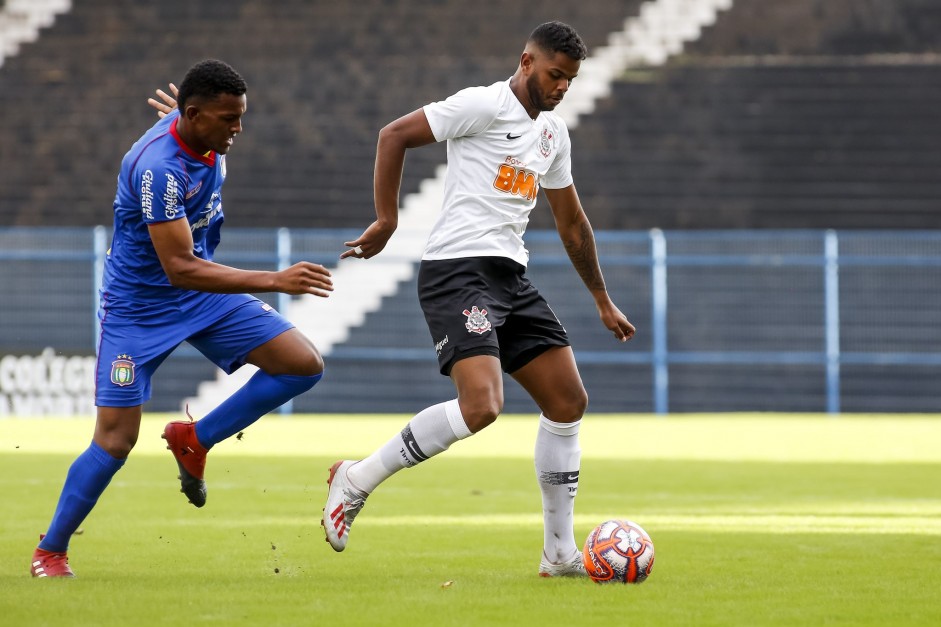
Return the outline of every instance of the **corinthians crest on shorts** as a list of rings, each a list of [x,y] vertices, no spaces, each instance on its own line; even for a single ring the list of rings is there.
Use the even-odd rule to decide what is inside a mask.
[[[110,378],[112,383],[119,386],[127,386],[133,384],[135,377],[135,365],[130,356],[125,354],[117,356],[116,360],[112,362],[111,376]]]
[[[480,309],[476,306],[472,306],[471,310],[464,309],[463,314],[467,316],[467,320],[465,326],[470,333],[483,334],[491,329],[491,324],[487,317],[487,309]]]

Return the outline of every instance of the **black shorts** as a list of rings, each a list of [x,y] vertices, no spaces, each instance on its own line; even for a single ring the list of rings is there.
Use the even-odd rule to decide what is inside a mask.
[[[525,267],[510,259],[502,257],[470,257],[457,259],[421,261],[418,278],[418,295],[437,353],[441,374],[448,375],[457,360],[476,355],[492,355],[498,357],[505,372],[512,373],[551,347],[570,345],[565,330],[547,303],[525,275]]]

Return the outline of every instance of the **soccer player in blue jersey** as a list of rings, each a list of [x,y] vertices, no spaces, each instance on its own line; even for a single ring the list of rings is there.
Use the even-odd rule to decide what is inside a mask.
[[[93,508],[114,475],[123,466],[138,437],[143,404],[151,397],[151,376],[178,344],[187,341],[229,374],[248,362],[260,370],[237,392],[200,420],[171,421],[162,433],[179,467],[182,491],[193,505],[201,508],[207,500],[203,477],[207,451],[289,400],[310,389],[322,377],[323,361],[315,346],[273,308],[247,293],[273,292],[327,296],[332,289],[330,274],[324,267],[304,261],[277,272],[243,270],[212,262],[224,218],[220,191],[226,176],[225,156],[242,130],[241,119],[247,108],[246,83],[234,69],[218,60],[207,60],[192,66],[179,87],[178,109],[163,117],[133,145],[122,161],[114,207],[114,236],[106,261],[99,313],[101,331],[98,349],[96,392],[97,420],[91,445],[72,463],[50,525],[32,556],[31,574],[36,577],[73,577],[67,555],[70,537]]]

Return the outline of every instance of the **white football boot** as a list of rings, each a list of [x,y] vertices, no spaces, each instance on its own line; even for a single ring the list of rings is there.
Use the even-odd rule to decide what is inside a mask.
[[[539,568],[539,576],[544,577],[587,577],[583,562],[582,554],[577,550],[573,557],[558,564],[550,562],[544,551]]]
[[[324,509],[321,523],[325,530],[326,540],[336,552],[340,552],[344,550],[347,544],[351,527],[356,516],[362,509],[368,494],[362,492],[353,487],[347,476],[348,470],[356,461],[337,461],[330,469],[330,474],[327,482],[329,486],[327,500]]]

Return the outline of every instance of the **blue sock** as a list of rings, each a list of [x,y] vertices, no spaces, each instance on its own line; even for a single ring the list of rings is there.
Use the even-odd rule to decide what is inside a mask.
[[[70,538],[93,508],[116,472],[124,465],[126,459],[115,459],[97,444],[93,442],[72,464],[67,475],[54,516],[45,537],[39,544],[40,549],[64,553],[68,548]]]
[[[195,428],[198,441],[207,449],[254,423],[261,417],[302,393],[312,388],[322,377],[322,373],[311,376],[281,375],[270,375],[259,369],[246,384],[203,418],[197,422]]]

